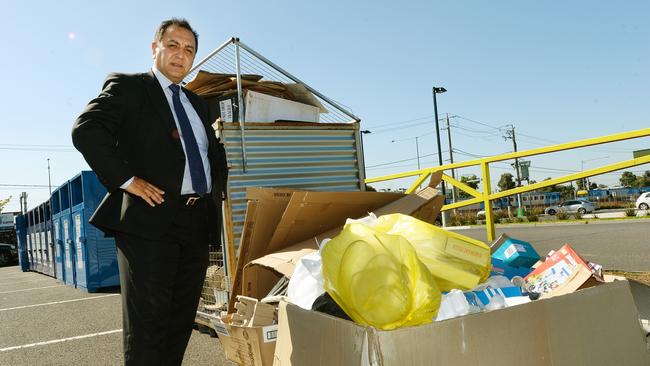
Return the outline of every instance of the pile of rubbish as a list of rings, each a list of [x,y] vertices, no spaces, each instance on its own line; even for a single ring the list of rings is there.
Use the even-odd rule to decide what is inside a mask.
[[[241,365],[300,364],[318,358],[317,364],[365,364],[367,358],[371,364],[442,364],[478,360],[491,365],[494,355],[485,354],[490,350],[505,349],[496,335],[511,334],[512,362],[503,364],[519,364],[523,357],[551,363],[575,359],[568,356],[568,345],[557,341],[562,337],[599,333],[599,340],[587,339],[573,343],[589,348],[589,355],[577,359],[604,361],[612,358],[596,345],[613,341],[607,332],[614,332],[620,340],[615,347],[626,352],[626,360],[650,360],[645,339],[641,337],[637,313],[629,313],[633,291],[628,283],[603,276],[601,266],[584,260],[567,243],[542,258],[530,243],[503,235],[489,245],[422,220],[437,216],[443,201],[433,187],[438,183],[432,179],[431,185],[416,194],[383,196],[380,208],[375,203],[382,193],[368,192],[326,192],[284,191],[250,192],[255,207],[245,219],[251,224],[242,235],[242,251],[251,243],[273,244],[269,250],[258,250],[259,257],[240,259],[233,292],[237,301],[213,323],[229,359]],[[574,296],[591,287],[595,288],[587,302],[584,296]],[[571,319],[581,312],[587,315],[579,324]],[[623,307],[603,315],[616,301]],[[598,314],[598,321],[589,318],[590,314]]]

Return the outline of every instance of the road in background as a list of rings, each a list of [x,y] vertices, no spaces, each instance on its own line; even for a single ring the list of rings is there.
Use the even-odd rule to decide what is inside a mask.
[[[122,347],[120,294],[116,290],[91,294],[62,285],[52,278],[33,272],[21,272],[17,266],[0,268],[0,366],[68,365],[123,365]],[[218,339],[194,330],[185,355],[184,365],[234,365],[226,360]]]
[[[650,271],[650,220],[643,219],[606,221],[591,220],[586,223],[531,224],[498,225],[496,229],[497,237],[503,233],[515,238],[530,242],[542,256],[550,251],[559,249],[563,244],[568,243],[586,260],[603,265],[604,269],[630,271]],[[469,229],[455,231],[482,241],[486,241],[486,234],[485,227],[475,226]]]

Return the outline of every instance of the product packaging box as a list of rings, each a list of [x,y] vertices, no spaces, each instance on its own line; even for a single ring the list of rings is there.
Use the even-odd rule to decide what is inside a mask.
[[[506,264],[513,267],[527,267],[529,268],[540,259],[539,255],[530,243],[509,237],[505,234],[503,234],[490,246],[493,248],[497,248],[492,255],[493,258],[501,260]]]

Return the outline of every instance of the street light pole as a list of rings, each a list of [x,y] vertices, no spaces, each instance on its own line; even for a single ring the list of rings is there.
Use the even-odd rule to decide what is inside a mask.
[[[415,138],[416,145],[417,163],[417,167],[419,171],[421,168],[420,160],[419,145],[418,141],[419,137],[417,135]]]
[[[443,165],[442,151],[441,147],[440,134],[439,122],[437,104],[437,100],[436,95],[439,93],[443,93],[447,91],[444,87],[432,87],[433,99],[434,109],[435,121],[436,135],[437,147],[438,151],[439,165]],[[442,182],[442,192],[446,200],[446,195],[445,186],[444,182]]]
[[[367,177],[366,173],[365,158],[365,153],[363,143],[363,135],[365,134],[369,134],[372,132],[369,130],[360,130],[360,149],[361,155],[363,162],[363,179],[364,181]],[[365,189],[365,182],[364,184],[364,191]]]
[[[443,93],[447,91],[444,87],[437,87],[433,86],[432,89],[434,109],[435,120],[436,136],[438,152],[439,161],[439,165],[442,166],[443,164],[442,151],[441,147],[440,134],[439,122],[437,104],[437,99],[436,95],[439,93]],[[443,180],[441,183],[442,192],[446,205],[446,194],[445,183]],[[446,217],[445,212],[441,212],[442,224],[443,227],[446,227]]]
[[[604,156],[602,157],[594,158],[585,160],[581,160],[581,172],[584,171],[584,163],[597,160],[606,159],[610,157],[608,156]],[[584,178],[583,179],[584,185],[584,189],[587,191],[589,191],[589,181],[588,177]]]

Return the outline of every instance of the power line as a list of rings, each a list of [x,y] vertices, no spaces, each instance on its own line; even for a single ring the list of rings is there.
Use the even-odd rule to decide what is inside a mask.
[[[379,164],[374,165],[366,166],[366,168],[372,168],[394,164],[408,161],[417,160],[417,156],[416,158],[412,158],[406,159],[390,162]],[[432,153],[434,154],[430,154],[420,155],[420,158],[437,155],[437,153]],[[447,152],[447,150],[446,150],[443,152]]]
[[[6,187],[25,188],[47,188],[50,186],[46,185],[39,185],[21,184],[0,184],[0,187]]]

